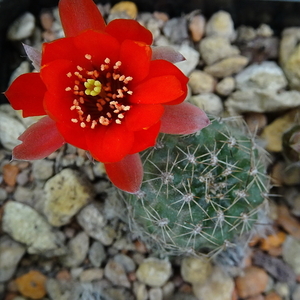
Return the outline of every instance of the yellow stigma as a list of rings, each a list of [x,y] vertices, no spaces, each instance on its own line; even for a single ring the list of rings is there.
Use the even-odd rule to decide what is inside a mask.
[[[92,79],[87,79],[87,81],[83,83],[86,88],[85,93],[86,95],[95,96],[99,95],[101,91],[102,87],[102,85],[100,81]]]

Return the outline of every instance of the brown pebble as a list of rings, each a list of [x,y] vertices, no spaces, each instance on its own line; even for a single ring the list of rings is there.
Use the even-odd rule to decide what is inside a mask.
[[[282,300],[282,297],[280,296],[275,292],[271,292],[265,296],[265,300]]]
[[[69,271],[67,270],[63,270],[59,271],[56,275],[56,279],[58,280],[67,281],[71,280],[72,277]]]
[[[18,294],[14,293],[7,293],[4,299],[5,300],[12,300],[18,296]]]
[[[16,185],[16,179],[19,172],[19,169],[17,165],[11,164],[7,164],[3,166],[3,179],[4,181],[7,185],[12,187]]]
[[[134,272],[130,272],[130,274],[129,272],[127,276],[129,281],[133,282],[137,280],[136,273]]]
[[[40,15],[40,19],[42,27],[47,31],[51,31],[52,29],[54,19],[52,14],[49,12],[44,12]]]
[[[187,283],[183,283],[179,288],[179,292],[190,294],[192,293],[192,287],[191,285]]]
[[[259,134],[262,130],[267,124],[267,119],[266,115],[262,113],[257,113],[254,112],[250,113],[246,113],[244,117],[249,129],[251,133]]]
[[[41,272],[34,270],[32,270],[27,273],[22,276],[21,276],[16,279],[16,283],[18,287],[19,292],[24,296],[33,299],[39,299],[43,298],[46,294],[45,284],[47,279],[46,275],[45,277]]]
[[[298,240],[300,240],[300,223],[296,218],[291,215],[286,205],[278,205],[278,216],[277,223],[283,227],[288,233]]]
[[[279,231],[275,233],[266,237],[267,238],[262,239],[260,245],[260,249],[264,251],[268,251],[272,249],[273,248],[277,248],[283,244],[286,238],[286,234],[282,231]]]
[[[142,242],[138,240],[137,239],[134,243],[136,251],[138,251],[140,253],[147,253],[148,249],[147,251],[146,245]]]
[[[169,18],[168,14],[167,14],[163,12],[159,12],[155,11],[153,14],[153,15],[155,18],[164,22],[166,22],[170,19]]]
[[[271,170],[270,174],[271,182],[272,186],[282,186],[284,182],[284,178],[283,177],[284,171],[286,168],[286,166],[284,162],[283,161],[279,161],[275,163]]]
[[[204,34],[205,30],[205,26],[206,22],[205,17],[202,15],[196,15],[192,17],[192,18],[189,25],[189,29],[191,34],[191,37],[194,42],[199,42],[202,38]]]
[[[261,294],[258,295],[249,297],[248,296],[247,300],[264,300],[265,299],[263,295]]]
[[[251,267],[247,267],[244,271],[244,273],[242,276],[238,276],[235,280],[238,296],[241,298],[245,298],[257,296],[262,293],[265,289],[268,283],[269,278],[268,277],[267,273],[263,269],[253,266],[249,266]]]

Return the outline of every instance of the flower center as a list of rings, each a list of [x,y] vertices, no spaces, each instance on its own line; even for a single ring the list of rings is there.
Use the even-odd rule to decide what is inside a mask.
[[[92,64],[92,56],[86,53],[85,58],[91,62],[92,68],[88,70],[78,65],[76,71],[67,73],[66,76],[74,79],[74,86],[65,88],[65,92],[72,92],[74,97],[70,110],[74,112],[74,118],[71,119],[71,122],[79,124],[81,128],[89,127],[93,129],[98,125],[102,125],[107,126],[112,123],[121,124],[127,112],[131,107],[128,98],[134,93],[128,88],[128,84],[134,79],[130,76],[126,76],[122,74],[120,68],[122,64],[121,61],[117,61],[113,66],[109,58],[106,58],[99,68],[95,68]]]

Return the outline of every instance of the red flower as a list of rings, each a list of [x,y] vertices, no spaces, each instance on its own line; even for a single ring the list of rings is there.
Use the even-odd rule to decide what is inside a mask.
[[[44,158],[66,142],[90,152],[95,159],[104,163],[108,175],[113,183],[121,189],[133,193],[138,191],[143,178],[143,170],[138,152],[154,145],[159,132],[181,134],[194,132],[206,126],[209,122],[204,112],[188,103],[183,103],[187,93],[187,77],[169,61],[160,58],[165,58],[171,61],[177,61],[178,53],[163,48],[151,50],[152,36],[150,32],[133,20],[115,20],[106,25],[98,9],[92,0],[60,0],[59,7],[62,23],[66,37],[43,45],[42,58],[30,47],[25,48],[29,56],[36,65],[41,65],[39,73],[24,74],[17,78],[5,93],[14,109],[23,109],[23,117],[47,115],[25,131],[19,138],[23,143],[17,146],[13,151],[13,158],[29,160]]]

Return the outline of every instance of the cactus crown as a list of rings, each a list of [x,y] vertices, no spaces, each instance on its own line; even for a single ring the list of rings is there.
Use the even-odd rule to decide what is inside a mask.
[[[265,174],[266,168],[266,157],[250,135],[241,130],[241,126],[232,126],[232,119],[213,119],[212,124],[195,134],[183,136],[161,135],[156,147],[145,151],[142,156],[145,170],[144,181],[140,192],[135,195],[125,195],[125,201],[129,206],[132,218],[143,236],[147,235],[159,242],[164,249],[176,253],[207,253],[228,246],[233,238],[251,230],[257,219],[258,212],[268,192],[268,179]]]

